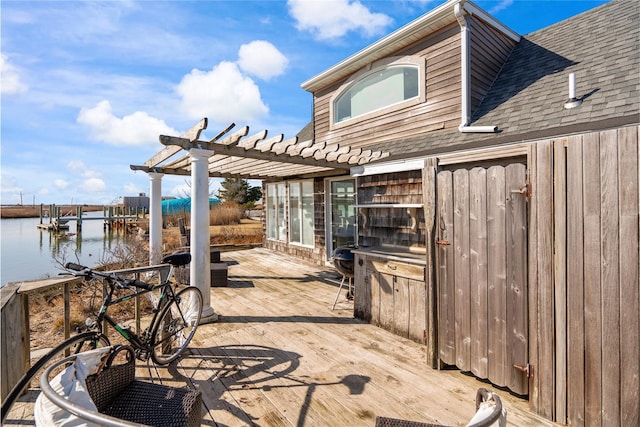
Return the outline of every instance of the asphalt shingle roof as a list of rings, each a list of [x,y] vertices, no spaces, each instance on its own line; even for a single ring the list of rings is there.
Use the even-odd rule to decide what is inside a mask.
[[[523,37],[508,58],[495,82],[473,115],[471,125],[497,125],[500,132],[496,134],[463,134],[454,129],[427,133],[419,137],[384,145],[386,149],[391,149],[392,158],[434,153],[536,139],[619,126],[640,123],[640,4],[635,0],[616,0]],[[576,74],[576,96],[584,101],[578,108],[565,109],[564,105],[568,99],[568,77],[571,72]]]

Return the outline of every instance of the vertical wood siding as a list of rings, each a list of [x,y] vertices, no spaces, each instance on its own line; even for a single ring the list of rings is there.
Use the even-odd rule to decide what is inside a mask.
[[[0,290],[1,299],[0,304],[0,321],[2,325],[2,331],[0,343],[0,348],[2,364],[0,368],[0,399],[4,400],[17,382],[21,379],[22,375],[29,369],[30,363],[29,320],[29,312],[28,295],[19,293],[19,284],[8,284]]]
[[[527,167],[516,161],[481,167],[459,165],[440,170],[435,176],[434,270],[437,287],[437,357],[443,364],[454,365],[519,393],[528,392],[533,412],[560,423],[579,426],[640,425],[640,173],[639,126],[630,127],[534,142],[528,148]],[[380,302],[392,288],[388,277],[374,275],[375,289],[370,289],[371,313],[380,320]],[[515,364],[524,366],[528,360],[532,367],[531,379],[511,368]],[[413,320],[400,317],[387,326],[392,329]],[[383,313],[390,320],[397,313]]]
[[[638,126],[568,138],[567,146],[567,176],[566,180],[567,202],[567,288],[566,311],[568,328],[567,335],[567,416],[570,425],[639,425],[640,381],[640,318],[638,225],[639,221],[639,175]]]
[[[534,391],[530,396],[531,406],[539,413],[549,419],[555,419],[555,352],[554,329],[555,331],[553,270],[553,141],[540,141],[531,146],[530,162],[532,194],[530,204],[530,249],[529,253],[530,317],[532,332],[530,336],[530,363],[534,366],[533,385]]]

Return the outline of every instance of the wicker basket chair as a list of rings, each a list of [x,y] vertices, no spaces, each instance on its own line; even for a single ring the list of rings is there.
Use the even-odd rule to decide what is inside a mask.
[[[44,395],[56,406],[78,418],[105,426],[121,426],[144,425],[158,427],[196,427],[201,425],[201,413],[202,401],[201,392],[143,381],[135,380],[135,363],[134,350],[128,346],[114,346],[102,370],[86,377],[86,391],[95,405],[97,413],[74,404],[54,391],[49,384],[48,376],[51,369],[47,369],[40,381]],[[116,364],[116,358],[123,351],[127,356],[124,363]],[[66,359],[73,360],[74,355]]]

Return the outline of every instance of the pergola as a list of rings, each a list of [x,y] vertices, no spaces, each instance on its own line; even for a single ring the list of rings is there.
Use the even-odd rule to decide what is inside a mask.
[[[203,293],[203,321],[215,321],[217,316],[210,304],[209,288],[210,284],[209,205],[209,177],[222,178],[226,177],[272,181],[288,178],[298,179],[334,175],[339,171],[349,171],[351,167],[364,164],[387,157],[388,153],[319,142],[310,140],[299,141],[297,137],[285,140],[283,134],[267,138],[267,129],[250,136],[248,125],[230,134],[236,125],[232,124],[208,141],[199,140],[201,134],[206,128],[209,121],[205,118],[179,137],[162,135],[158,138],[165,147],[142,165],[130,165],[131,169],[147,173],[150,179],[150,208],[149,229],[150,265],[159,264],[162,254],[162,199],[161,184],[163,175],[178,175],[191,176],[191,210],[190,251],[192,258],[190,270],[190,283],[198,287]]]

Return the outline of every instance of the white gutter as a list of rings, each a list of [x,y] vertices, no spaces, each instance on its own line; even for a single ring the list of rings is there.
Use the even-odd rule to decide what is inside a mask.
[[[463,11],[467,6],[462,2],[454,5],[454,14],[461,28],[461,123],[458,129],[463,133],[495,133],[497,130],[497,126],[469,126],[471,119],[471,89],[470,41],[470,31]]]

